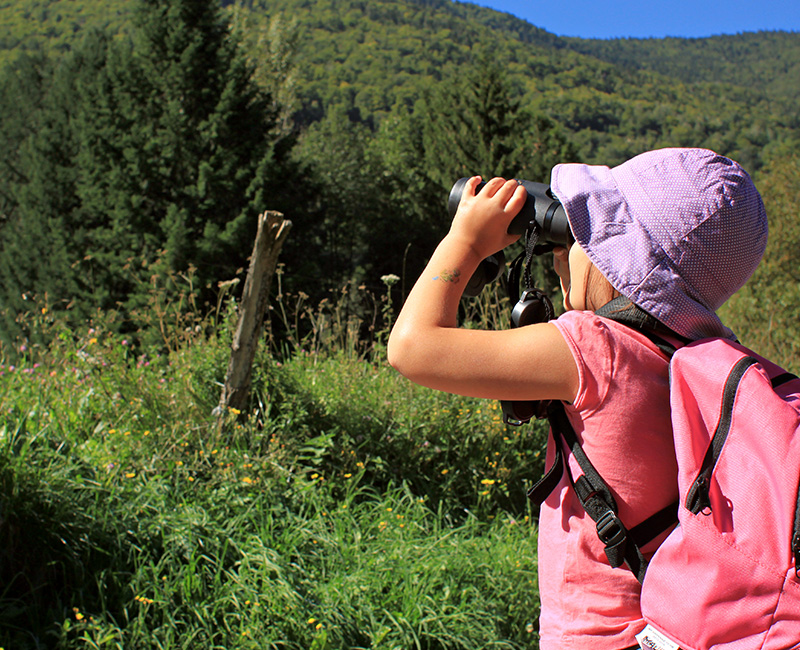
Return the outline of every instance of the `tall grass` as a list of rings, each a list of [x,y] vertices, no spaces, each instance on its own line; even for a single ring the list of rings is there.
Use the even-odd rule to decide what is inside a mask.
[[[176,319],[159,346],[122,336],[106,314],[80,332],[63,329],[44,308],[27,316],[41,344],[19,342],[0,362],[0,648],[439,648],[534,647],[537,614],[535,530],[524,499],[525,483],[540,472],[542,428],[507,429],[495,404],[426,391],[409,384],[385,365],[381,348],[391,310],[388,297],[373,299],[372,316],[355,321],[348,295],[313,308],[286,295],[277,307],[296,325],[282,343],[264,347],[257,361],[250,409],[232,414],[222,431],[212,416],[226,368],[232,310],[222,307],[209,316]]]

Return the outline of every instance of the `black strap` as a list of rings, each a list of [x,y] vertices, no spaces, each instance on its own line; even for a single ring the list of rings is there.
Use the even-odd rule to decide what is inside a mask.
[[[563,402],[553,400],[548,407],[547,413],[554,442],[555,451],[553,464],[536,484],[528,490],[528,496],[538,508],[558,485],[566,472],[582,506],[595,523],[599,539],[603,542],[610,565],[615,568],[626,564],[639,581],[643,580],[648,565],[640,549],[677,523],[677,501],[655,513],[629,531],[619,517],[617,504],[609,487],[586,455],[565,412]],[[595,314],[632,327],[646,336],[670,359],[677,348],[666,336],[683,344],[689,340],[677,335],[627,298],[620,296],[597,310]],[[584,473],[575,480],[562,450],[562,444],[566,446]],[[800,504],[799,500],[797,547],[800,555]],[[513,278],[518,282],[518,269],[522,263],[522,254],[515,262],[517,270]]]
[[[670,359],[676,350],[676,345],[667,339],[675,340],[682,345],[689,344],[691,340],[676,333],[668,328],[647,312],[624,296],[619,296],[598,309],[595,313],[600,316],[625,325],[636,330],[648,338]]]
[[[782,385],[798,378],[794,373],[785,372],[776,376],[771,379],[771,383],[773,388],[777,388]]]
[[[795,516],[793,526],[793,533],[791,543],[791,548],[795,562],[795,571],[796,577],[800,578],[800,489],[798,493],[796,504]]]
[[[555,445],[554,461],[550,469],[546,471],[542,478],[527,491],[527,496],[536,507],[539,508],[560,482],[564,474],[564,460],[560,444]]]
[[[648,564],[641,551],[642,545],[673,525],[676,520],[665,516],[663,510],[638,526],[639,530],[637,536],[630,533],[618,516],[618,508],[611,490],[594,467],[580,445],[576,434],[568,419],[562,402],[552,402],[548,411],[555,447],[555,457],[553,465],[545,475],[529,492],[529,497],[535,502],[541,503],[560,481],[565,471],[583,508],[595,523],[598,536],[604,546],[605,552],[611,566],[616,568],[625,564],[641,583]],[[575,480],[561,450],[562,443],[566,445],[584,473]],[[643,544],[639,539],[639,535],[646,539]],[[672,508],[673,514],[677,508]]]
[[[509,268],[508,277],[508,287],[509,301],[513,306],[520,300],[520,275],[524,281],[525,290],[533,289],[533,282],[531,268],[531,262],[534,254],[538,254],[540,247],[538,243],[540,231],[538,225],[534,220],[524,234],[525,248],[512,262]]]
[[[661,534],[673,527],[678,521],[678,515],[679,501],[677,500],[655,513],[629,530],[630,536],[641,549]]]

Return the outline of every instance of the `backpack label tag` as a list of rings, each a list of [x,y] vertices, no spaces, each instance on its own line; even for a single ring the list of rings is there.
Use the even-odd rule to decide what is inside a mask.
[[[635,637],[639,645],[642,650],[680,650],[680,646],[663,634],[648,624],[644,629]]]

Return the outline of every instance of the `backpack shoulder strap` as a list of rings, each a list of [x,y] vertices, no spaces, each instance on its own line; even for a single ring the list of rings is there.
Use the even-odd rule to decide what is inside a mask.
[[[611,566],[616,568],[625,564],[641,583],[644,577],[648,562],[640,550],[643,546],[676,523],[678,503],[671,504],[629,530],[619,518],[617,504],[609,487],[583,450],[571,424],[568,419],[562,402],[554,401],[549,406],[548,413],[555,444],[556,452],[553,465],[541,480],[528,491],[529,499],[540,506],[566,473],[583,508],[595,523],[598,537],[604,545],[605,552]],[[566,445],[582,470],[582,475],[575,479],[561,451],[562,445]]]
[[[678,501],[672,503],[629,530],[618,517],[618,509],[611,490],[583,450],[561,402],[553,400],[548,407],[547,413],[555,444],[554,464],[528,492],[528,496],[538,508],[559,483],[565,471],[583,508],[596,524],[598,537],[603,542],[609,562],[615,568],[626,564],[639,581],[643,580],[647,566],[647,562],[640,549],[677,523]],[[653,342],[669,360],[678,347],[688,342],[664,326],[656,319],[625,297],[618,297],[596,311],[597,315],[619,322],[639,331]],[[581,468],[583,474],[575,481],[562,452],[562,444],[566,446]]]
[[[636,330],[648,338],[670,359],[678,348],[691,342],[690,339],[681,336],[668,328],[647,312],[624,296],[619,296],[596,310],[597,315],[617,322]]]

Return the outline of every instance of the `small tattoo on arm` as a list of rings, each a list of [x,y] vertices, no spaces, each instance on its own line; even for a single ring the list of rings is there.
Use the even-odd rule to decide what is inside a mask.
[[[447,282],[457,284],[460,279],[460,270],[456,269],[448,270],[446,269],[441,271],[439,275],[433,278],[434,281],[439,280],[443,282]]]

